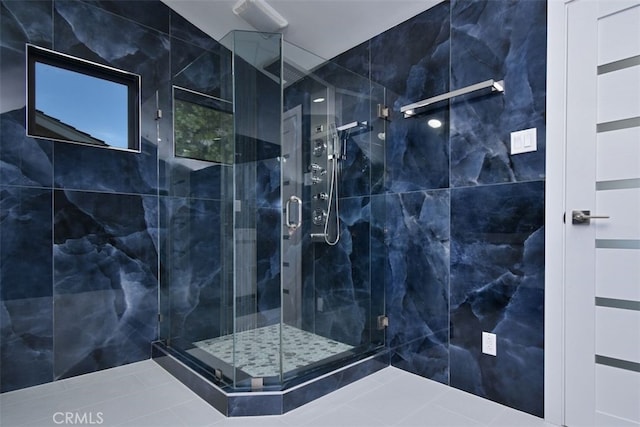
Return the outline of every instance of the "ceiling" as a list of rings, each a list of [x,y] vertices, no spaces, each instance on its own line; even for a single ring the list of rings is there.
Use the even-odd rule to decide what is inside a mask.
[[[269,4],[288,21],[289,25],[282,32],[286,41],[307,50],[324,59],[329,59],[383,32],[433,6],[443,0],[268,0]],[[231,11],[238,0],[161,0],[168,6],[213,38],[219,40],[231,30],[255,30],[251,26]]]

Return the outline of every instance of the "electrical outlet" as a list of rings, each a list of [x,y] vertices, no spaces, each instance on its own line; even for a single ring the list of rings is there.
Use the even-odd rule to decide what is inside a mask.
[[[495,334],[487,332],[482,332],[482,352],[489,355],[496,356],[497,352],[497,339]]]

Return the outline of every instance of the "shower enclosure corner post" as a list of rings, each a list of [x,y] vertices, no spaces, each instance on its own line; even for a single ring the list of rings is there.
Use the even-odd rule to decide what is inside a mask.
[[[233,386],[239,389],[254,389],[273,384],[280,384],[282,371],[279,326],[282,319],[281,308],[281,279],[282,201],[274,195],[281,186],[282,86],[282,34],[243,31],[233,31],[227,35],[222,43],[231,50],[235,148],[233,170],[233,194],[227,195],[233,199],[233,259],[228,261],[233,263],[233,361],[234,371]],[[239,367],[245,366],[248,359],[256,359],[249,352],[256,351],[252,347],[275,328],[278,332],[277,342],[265,342],[271,348],[266,350],[268,365],[240,374]]]

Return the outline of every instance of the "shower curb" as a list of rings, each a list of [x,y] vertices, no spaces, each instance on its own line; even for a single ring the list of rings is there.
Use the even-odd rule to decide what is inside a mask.
[[[230,392],[223,389],[182,361],[177,359],[170,348],[159,342],[154,342],[152,346],[152,359],[173,376],[221,413],[227,417],[246,416],[281,415],[378,371],[388,366],[388,356],[385,348],[376,353],[317,377],[283,390],[271,391]]]

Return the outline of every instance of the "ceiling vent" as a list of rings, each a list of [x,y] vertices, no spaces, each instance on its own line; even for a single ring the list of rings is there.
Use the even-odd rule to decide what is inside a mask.
[[[259,31],[264,32],[278,32],[288,26],[288,21],[264,0],[241,0],[233,7],[233,13],[240,17]]]

